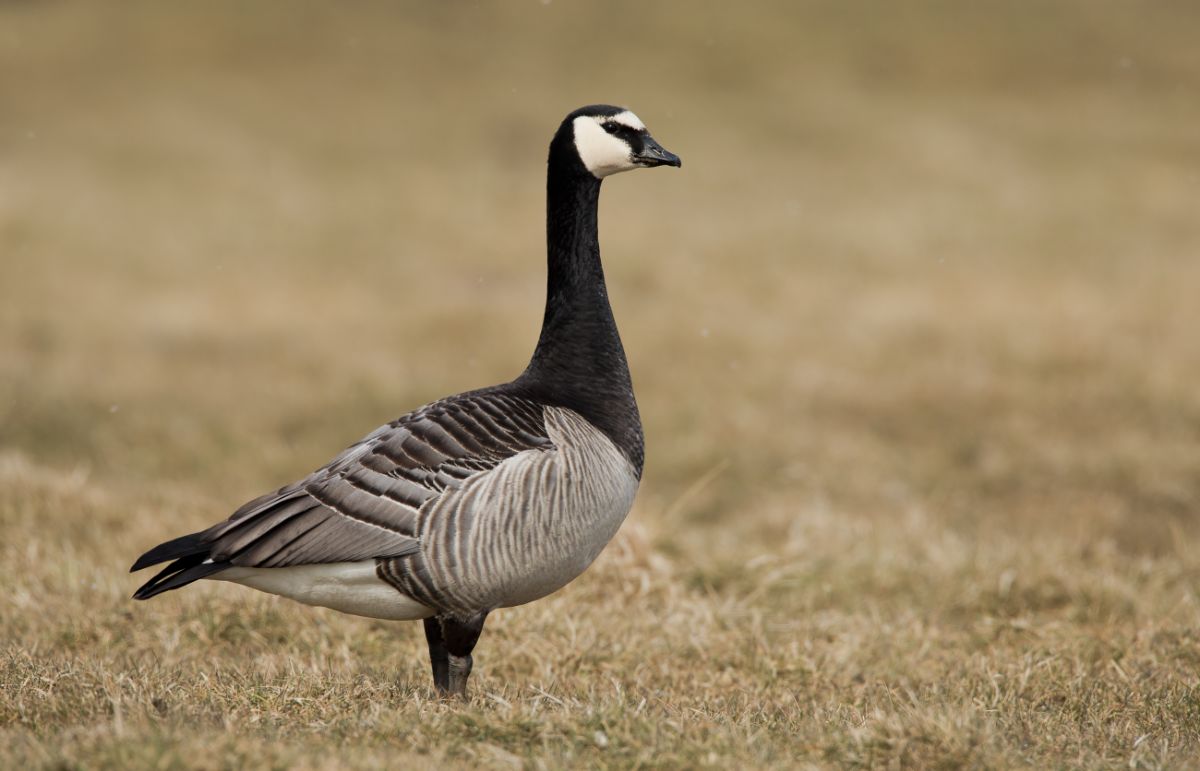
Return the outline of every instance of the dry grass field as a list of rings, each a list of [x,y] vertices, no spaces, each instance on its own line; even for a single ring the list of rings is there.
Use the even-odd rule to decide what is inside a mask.
[[[34,0],[0,3],[0,768],[1189,768],[1200,762],[1200,10],[1188,2],[786,3],[94,3]],[[432,398],[515,376],[533,348],[544,290],[543,173],[548,137],[568,109],[596,100],[631,105],[685,167],[619,176],[607,182],[600,227],[611,291],[646,419],[648,464],[636,507],[618,539],[583,578],[545,601],[495,614],[479,647],[470,703],[434,699],[419,625],[362,620],[211,582],[136,604],[128,564],[148,546],[215,521],[252,496],[304,474],[368,430]]]

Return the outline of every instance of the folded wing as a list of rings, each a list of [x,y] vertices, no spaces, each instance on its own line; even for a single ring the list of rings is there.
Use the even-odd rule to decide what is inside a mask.
[[[263,568],[399,557],[419,550],[423,513],[431,502],[473,475],[488,471],[514,454],[533,449],[552,449],[540,404],[494,388],[437,401],[378,429],[307,478],[244,504],[227,520],[205,530],[169,541],[145,553],[130,569],[137,570],[172,559],[171,563],[133,595],[142,600],[234,566]]]

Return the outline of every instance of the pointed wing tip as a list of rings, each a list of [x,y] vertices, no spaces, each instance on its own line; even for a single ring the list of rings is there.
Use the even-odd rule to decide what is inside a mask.
[[[170,560],[206,553],[208,548],[203,539],[203,533],[192,533],[164,542],[145,552],[134,562],[130,569],[130,573]]]

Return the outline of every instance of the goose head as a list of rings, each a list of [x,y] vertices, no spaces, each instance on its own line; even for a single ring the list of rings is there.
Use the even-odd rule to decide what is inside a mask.
[[[551,148],[565,154],[573,154],[584,170],[599,180],[616,173],[634,169],[661,166],[681,167],[681,158],[662,147],[650,134],[641,120],[629,109],[607,105],[591,105],[574,111],[566,117]]]

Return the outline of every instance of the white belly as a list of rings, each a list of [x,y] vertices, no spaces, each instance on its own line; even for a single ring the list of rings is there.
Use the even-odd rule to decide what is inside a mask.
[[[304,565],[274,568],[233,567],[213,575],[212,579],[229,581],[312,605],[324,607],[359,616],[391,620],[416,620],[434,615],[432,610],[412,599],[377,577],[375,560],[366,561]]]

